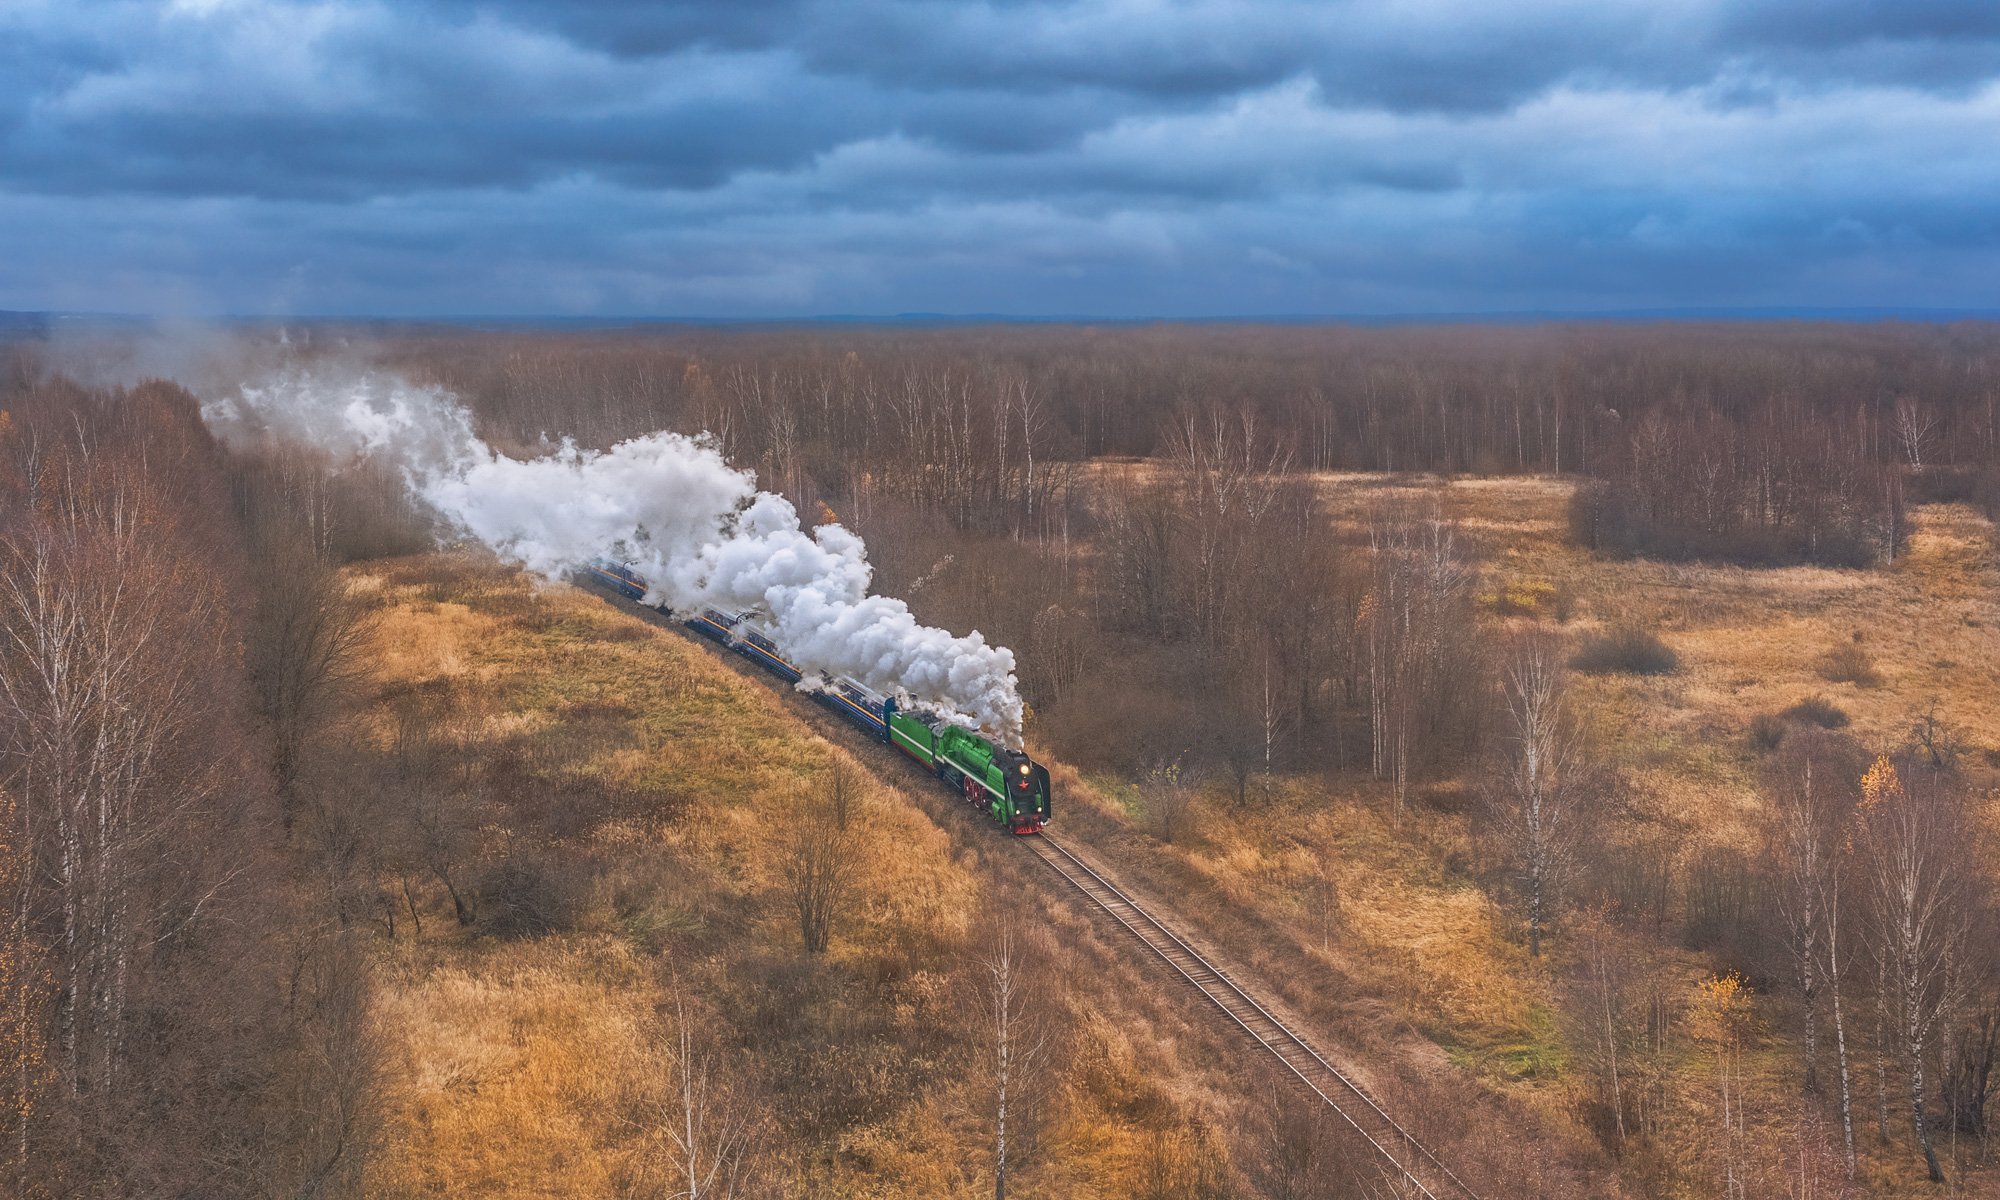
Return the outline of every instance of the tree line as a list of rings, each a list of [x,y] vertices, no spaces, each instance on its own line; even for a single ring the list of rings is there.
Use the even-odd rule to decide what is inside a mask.
[[[1879,489],[1849,475],[1900,465],[1919,471],[1928,492],[1995,499],[1992,463],[2000,449],[2000,336],[1991,325],[1734,324],[1363,327],[1334,326],[1011,326],[931,329],[635,330],[585,334],[415,332],[395,338],[395,359],[472,397],[496,429],[526,440],[560,429],[594,445],[656,428],[708,429],[732,457],[787,491],[806,481],[855,501],[886,490],[973,531],[1038,532],[1070,481],[1061,464],[1108,457],[1160,457],[1186,411],[1213,406],[1240,412],[1290,449],[1296,471],[1567,474],[1617,484],[1633,471],[1663,470],[1661,433],[1726,436],[1704,473],[1718,477],[1688,520],[1712,525],[1690,546],[1664,530],[1660,546],[1710,555],[1773,554],[1771,545],[1740,545],[1733,525],[1780,530],[1783,554],[1820,555],[1814,539],[1835,528],[1829,559],[1853,552],[1840,538],[1860,533],[1836,514],[1799,514],[1828,497],[1880,512]]]
[[[352,1184],[367,1134],[361,1104],[371,1066],[363,1020],[365,963],[351,932],[309,884],[284,829],[301,724],[319,715],[308,693],[329,686],[328,633],[288,629],[263,598],[273,588],[324,587],[302,522],[296,550],[276,551],[277,527],[293,516],[275,504],[254,524],[237,500],[245,481],[207,434],[193,396],[167,383],[95,392],[56,381],[17,387],[0,397],[0,873],[6,920],[0,928],[1,1188],[11,1195],[329,1194]]]

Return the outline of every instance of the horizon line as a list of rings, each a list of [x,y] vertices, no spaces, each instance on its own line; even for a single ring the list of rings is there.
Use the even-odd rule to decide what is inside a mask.
[[[950,325],[1004,324],[1040,325],[1370,325],[1533,324],[1709,321],[1949,324],[1970,321],[2000,321],[2000,307],[1850,306],[1771,306],[1662,306],[1604,309],[1459,310],[1430,312],[1155,315],[910,311],[883,313],[832,313],[793,315],[711,315],[511,313],[495,314],[383,314],[375,313],[275,314],[221,313],[199,315],[75,310],[0,309],[0,326],[68,322],[101,322],[111,324],[384,324],[464,326],[649,326]]]

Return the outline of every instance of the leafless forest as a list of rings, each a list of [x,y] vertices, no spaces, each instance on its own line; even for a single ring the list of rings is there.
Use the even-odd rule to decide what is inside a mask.
[[[286,353],[368,363],[462,395],[495,445],[523,451],[562,436],[594,448],[658,428],[704,433],[800,509],[864,534],[883,590],[929,621],[1015,648],[1035,751],[1065,765],[1062,819],[1104,858],[1245,926],[1202,926],[1318,1002],[1437,1050],[1418,1083],[1382,1068],[1406,1105],[1483,1113],[1433,1135],[1487,1196],[1991,1195],[1990,1101],[2000,1038],[2000,678],[1989,652],[2000,609],[1991,522],[2000,510],[2000,331],[1989,325],[1682,325],[1404,328],[1177,326],[564,330],[309,326]],[[603,774],[637,701],[583,692],[564,699],[568,738],[475,749],[508,708],[474,684],[397,676],[419,620],[461,619],[562,639],[583,620],[473,555],[434,553],[439,536],[389,477],[296,453],[245,459],[222,450],[179,383],[84,386],[76,351],[20,340],[0,361],[0,1164],[14,1196],[531,1195],[492,1162],[410,1168],[398,1147],[451,1126],[436,1107],[410,1118],[410,1014],[430,953],[467,972],[486,954],[627,953],[592,978],[649,980],[633,1061],[549,1067],[611,1079],[576,1105],[612,1114],[575,1154],[614,1164],[538,1193],[654,1196],[989,1195],[1124,1196],[1158,1200],[1391,1195],[1360,1153],[1266,1081],[1200,1074],[1220,1050],[1193,1041],[1151,1082],[1109,1027],[1142,1023],[1082,934],[1051,918],[1015,935],[902,910],[1027,908],[1009,861],[941,834],[920,868],[868,848],[901,794],[843,757],[822,785],[840,796],[832,831],[763,783]],[[1815,690],[1768,703],[1755,668],[1715,664],[1767,585],[1864,598],[1927,584],[1945,521],[1979,532],[1950,558],[1961,625],[1906,652],[1893,624],[1816,602],[1783,629]],[[1476,952],[1373,930],[1410,897],[1494,913]],[[1522,1001],[1490,1040],[1432,982],[1476,959]],[[1509,543],[1498,485],[1530,481],[1549,501],[1536,550]],[[738,856],[711,813],[737,796],[776,833]],[[673,690],[675,713],[721,703],[720,683]],[[696,736],[678,725],[635,742],[634,761]],[[489,1124],[488,1142],[572,1136]]]

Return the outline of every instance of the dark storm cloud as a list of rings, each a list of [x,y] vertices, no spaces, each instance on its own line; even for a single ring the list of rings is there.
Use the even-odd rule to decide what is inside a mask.
[[[20,0],[0,7],[0,307],[151,307],[271,311],[791,313],[907,309],[1197,313],[1772,303],[1999,305],[2000,236],[1989,200],[2000,182],[2000,5],[1743,0],[1329,3],[1318,0],[679,0],[642,4],[619,0],[110,0],[96,5]]]

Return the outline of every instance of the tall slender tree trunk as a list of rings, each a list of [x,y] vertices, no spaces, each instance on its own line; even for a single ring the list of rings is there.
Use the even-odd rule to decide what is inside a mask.
[[[1529,920],[1529,946],[1531,957],[1540,958],[1545,904],[1545,888],[1540,866],[1540,856],[1531,851],[1528,916]]]
[[[1878,1133],[1880,1140],[1886,1143],[1890,1136],[1890,1105],[1888,1085],[1887,1054],[1888,1003],[1887,994],[1887,964],[1884,960],[1878,967],[1878,983],[1876,1001],[1876,1034],[1874,1051],[1877,1080],[1877,1101]]]
[[[1925,1042],[1920,1032],[1913,1032],[1907,1041],[1908,1067],[1911,1081],[1910,1090],[1910,1108],[1912,1127],[1924,1156],[1929,1180],[1934,1183],[1943,1183],[1945,1178],[1937,1157],[1925,1113],[1926,1085],[1924,1053],[1926,1049]]]
[[[1618,1057],[1618,1041],[1612,1005],[1610,970],[1603,957],[1601,942],[1597,950],[1598,987],[1603,1021],[1606,1055],[1609,1070],[1615,1125],[1621,1154],[1627,1136],[1623,1107],[1621,1081]]]
[[[1804,1006],[1804,1065],[1803,1090],[1810,1095],[1819,1092],[1818,1067],[1818,1042],[1817,983],[1812,956],[1809,950],[1803,961],[1802,991]]]
[[[1836,1045],[1840,1087],[1839,1105],[1843,1134],[1844,1151],[1848,1178],[1852,1179],[1857,1171],[1857,1164],[1853,1123],[1850,1072],[1841,995],[1836,932],[1829,940],[1830,968],[1829,988]]]

